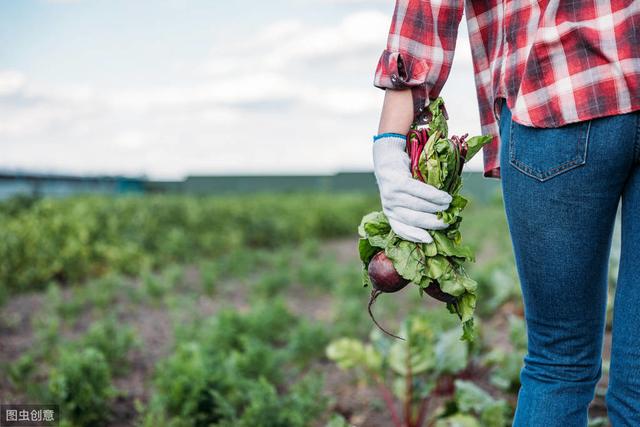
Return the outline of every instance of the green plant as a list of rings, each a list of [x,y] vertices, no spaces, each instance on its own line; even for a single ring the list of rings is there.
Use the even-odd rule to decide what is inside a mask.
[[[115,374],[121,374],[127,371],[127,356],[130,350],[139,343],[133,329],[129,326],[121,324],[115,316],[112,315],[93,323],[85,334],[79,341],[75,343],[79,348],[89,347],[99,350],[103,355],[110,368],[111,372]]]
[[[213,295],[216,289],[221,273],[219,265],[215,262],[210,260],[205,260],[199,264],[199,271],[203,289],[206,294],[210,296]]]
[[[142,281],[144,292],[144,294],[148,296],[152,300],[158,301],[168,293],[171,289],[171,282],[167,281],[162,275],[157,274],[150,271],[144,271],[142,277]]]
[[[509,318],[509,336],[511,349],[496,348],[484,355],[484,362],[488,365],[493,367],[490,379],[492,384],[504,390],[511,391],[517,391],[520,385],[520,374],[527,349],[526,327],[523,319],[517,316],[511,315]]]
[[[103,425],[107,423],[110,414],[109,403],[116,392],[111,383],[111,375],[107,361],[101,352],[93,348],[86,348],[81,351],[66,351],[61,354],[58,362],[51,370],[48,385],[51,401],[60,405],[61,415],[64,419],[71,420],[74,426],[85,427]]]
[[[319,344],[317,330],[310,325],[300,322],[279,302],[259,305],[248,313],[242,314],[229,310],[180,330],[176,352],[160,363],[156,374],[154,394],[144,416],[143,425],[199,426],[306,426],[326,408],[326,399],[321,396],[322,383],[313,375],[296,376],[297,368],[301,370],[308,365],[310,354]]]
[[[334,285],[337,280],[339,271],[335,261],[327,257],[316,257],[312,258],[306,258],[301,261],[298,273],[298,279],[302,284],[319,288],[326,292],[328,290]]]
[[[478,307],[480,314],[487,316],[493,314],[502,305],[508,301],[513,301],[517,302],[521,300],[521,291],[514,262],[510,257],[503,256],[501,257],[496,256],[490,261],[471,270],[478,284],[478,296],[482,299],[483,303]]]
[[[435,427],[506,427],[511,424],[509,419],[511,410],[505,401],[501,399],[496,399],[472,382],[458,379],[454,383],[455,391],[454,398],[447,407],[445,413],[435,422]]]
[[[271,248],[285,244],[302,242],[311,239],[349,235],[361,215],[378,205],[373,195],[308,193],[300,194],[256,195],[252,197],[232,196],[201,197],[166,195],[134,196],[129,197],[83,196],[60,199],[41,199],[22,204],[19,209],[0,202],[0,282],[11,292],[44,287],[51,280],[67,283],[101,276],[110,272],[133,274],[177,262],[190,261],[199,258],[220,259],[221,273],[251,271],[253,263],[247,259],[247,248]]]
[[[325,325],[306,320],[302,320],[291,332],[287,344],[287,350],[290,354],[289,358],[299,366],[306,366],[323,352],[329,341],[329,333],[328,329]]]
[[[430,415],[434,420],[434,414],[429,413],[429,408],[434,396],[451,393],[442,385],[466,368],[469,360],[470,344],[458,339],[456,329],[452,329],[451,318],[439,310],[409,316],[404,322],[401,328],[401,334],[406,337],[406,341],[392,341],[375,329],[370,336],[371,342],[367,344],[355,339],[342,338],[332,342],[327,348],[327,356],[343,369],[354,370],[358,376],[378,388],[395,427],[418,427],[428,424]],[[398,402],[402,409],[398,411]]]
[[[118,293],[122,286],[123,278],[113,274],[109,274],[93,280],[88,283],[83,291],[86,301],[91,304],[92,307],[105,311],[112,310],[113,304],[116,300]]]
[[[290,285],[292,281],[290,271],[287,269],[279,269],[274,271],[268,271],[260,276],[254,286],[252,286],[251,292],[252,296],[259,298],[265,298],[272,297],[285,291]]]
[[[325,427],[350,427],[350,425],[345,418],[339,415],[334,414],[331,418],[326,424]]]
[[[6,369],[9,380],[14,387],[21,389],[28,383],[31,381],[31,377],[37,367],[35,358],[32,353],[27,352],[22,354],[18,359],[8,365]]]

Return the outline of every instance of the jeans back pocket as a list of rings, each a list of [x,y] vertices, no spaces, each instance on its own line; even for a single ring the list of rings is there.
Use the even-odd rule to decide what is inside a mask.
[[[591,120],[574,123],[556,128],[536,128],[519,124],[511,120],[510,126],[509,149],[509,162],[518,170],[540,181],[545,181],[571,169],[575,168],[586,163],[588,142]]]

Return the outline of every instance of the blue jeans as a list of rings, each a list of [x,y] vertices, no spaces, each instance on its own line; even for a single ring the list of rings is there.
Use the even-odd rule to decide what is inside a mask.
[[[640,112],[600,118],[549,129],[527,127],[513,122],[508,107],[503,103],[500,125],[502,143],[500,157],[502,191],[518,274],[521,282],[528,339],[528,351],[520,374],[521,386],[513,425],[519,427],[587,426],[588,405],[594,397],[596,384],[602,375],[601,362],[607,295],[608,260],[617,208],[622,199],[621,224],[621,259],[615,296],[609,383],[605,399],[610,421],[614,427],[640,427]]]

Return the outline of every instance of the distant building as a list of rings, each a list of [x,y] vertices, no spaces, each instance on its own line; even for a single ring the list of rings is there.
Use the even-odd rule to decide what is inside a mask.
[[[14,173],[0,172],[0,199],[5,199],[17,195],[40,196],[48,196],[57,197],[83,193],[104,194],[129,193],[141,193],[145,191],[145,180],[139,178],[117,177],[84,177],[80,176],[24,173]]]

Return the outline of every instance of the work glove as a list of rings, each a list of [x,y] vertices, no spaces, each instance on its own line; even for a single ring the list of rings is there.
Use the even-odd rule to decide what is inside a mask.
[[[415,242],[430,243],[434,240],[426,230],[435,230],[448,228],[448,224],[436,217],[435,212],[447,210],[452,198],[448,193],[413,178],[410,171],[410,159],[405,150],[406,138],[403,134],[385,133],[374,137],[373,150],[374,173],[378,184],[383,211],[389,221],[391,227],[395,233],[404,239]]]

